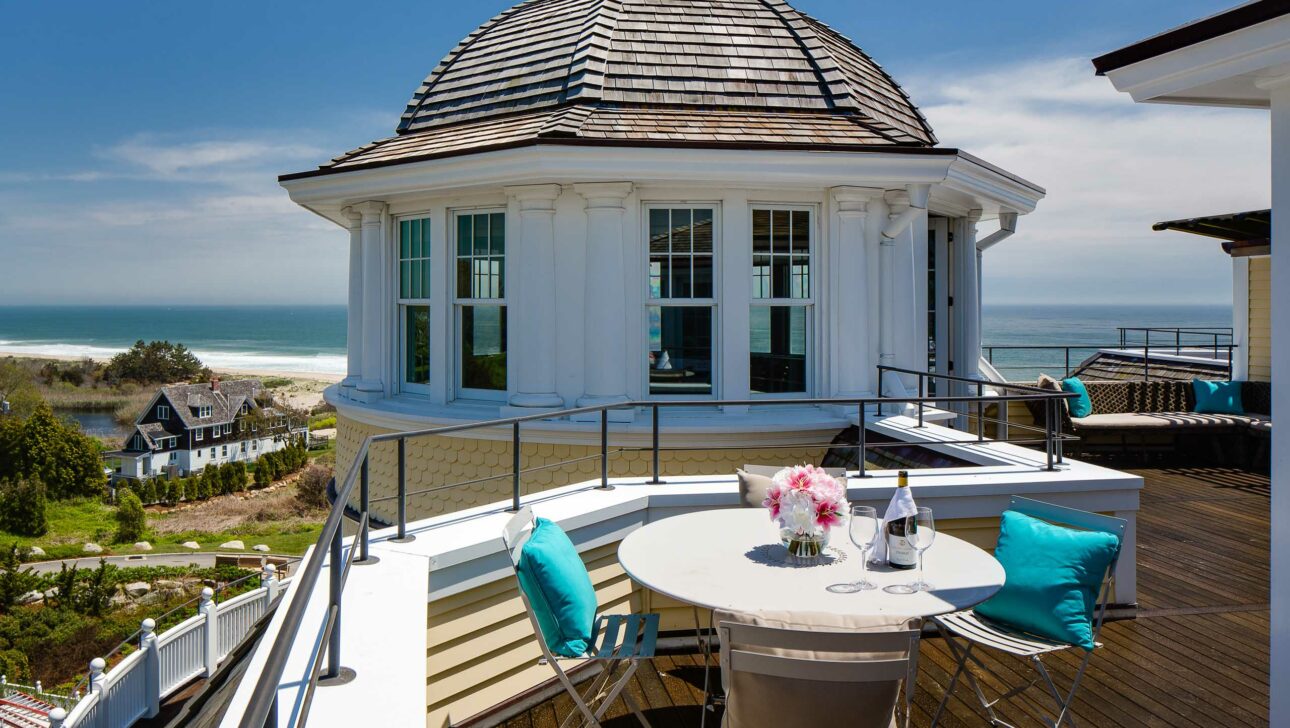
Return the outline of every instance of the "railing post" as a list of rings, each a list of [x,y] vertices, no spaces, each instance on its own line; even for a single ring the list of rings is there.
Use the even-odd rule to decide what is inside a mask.
[[[656,404],[652,404],[652,423],[651,434],[652,440],[651,451],[652,465],[652,472],[653,476],[649,484],[662,484],[663,482],[660,477],[660,407]]]
[[[398,486],[397,540],[402,541],[406,540],[406,460],[405,456],[406,444],[406,438],[400,437],[397,442],[398,470]]]
[[[277,596],[279,585],[276,575],[276,565],[267,562],[263,567],[261,577],[261,586],[265,589],[264,600],[265,611],[267,614],[272,607],[273,601]]]
[[[159,713],[161,687],[160,682],[160,664],[155,631],[156,624],[153,619],[148,618],[143,620],[141,624],[140,650],[144,653],[144,672],[145,676],[144,695],[148,703],[144,718],[155,718]]]
[[[518,512],[521,507],[520,503],[521,497],[521,452],[520,423],[517,421],[512,423],[512,459],[513,463],[512,484],[512,512]]]
[[[1069,378],[1071,375],[1070,352],[1070,346],[1064,347],[1065,361],[1065,376]]]
[[[66,711],[60,707],[56,707],[50,711],[48,715],[49,723],[49,728],[63,728],[67,715]]]
[[[978,442],[983,442],[985,438],[984,435],[984,411],[983,384],[978,382],[976,386],[977,392],[977,420]]]
[[[339,678],[341,674],[340,636],[341,630],[341,583],[343,568],[341,529],[337,528],[330,543],[329,574],[329,606],[335,608],[336,614],[328,644],[328,666],[326,671],[321,677],[325,679]]]
[[[918,428],[924,428],[924,404],[923,399],[925,395],[925,378],[923,374],[919,372],[918,379],[918,395],[919,399],[918,406]]]
[[[360,517],[367,516],[370,510],[370,481],[369,474],[370,450],[364,456],[361,468],[360,497],[361,510]],[[364,563],[369,562],[369,524],[361,521],[359,534],[360,548],[358,563]]]
[[[869,477],[866,472],[866,468],[867,464],[866,460],[867,446],[865,401],[860,401],[858,408],[858,463],[859,477],[864,478]]]
[[[1144,381],[1150,381],[1150,361],[1149,359],[1150,353],[1149,343],[1144,346]],[[1149,340],[1149,331],[1148,333],[1148,342]]]
[[[608,419],[608,408],[600,409],[600,459],[601,481],[600,488],[606,490],[610,489],[609,482]]]
[[[1054,420],[1057,415],[1057,409],[1054,405],[1058,400],[1050,397],[1046,401],[1045,436],[1046,464],[1046,470],[1051,471],[1055,470],[1054,463],[1054,451],[1053,444]]]
[[[214,600],[214,590],[208,586],[202,589],[198,610],[205,618],[203,625],[205,677],[210,677],[215,673],[218,661],[218,617],[217,606]]]

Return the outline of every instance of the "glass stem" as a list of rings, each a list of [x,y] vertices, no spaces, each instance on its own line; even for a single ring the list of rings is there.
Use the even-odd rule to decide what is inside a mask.
[[[923,568],[923,557],[924,551],[919,549],[918,554],[918,574],[917,583],[921,589],[924,583]]]
[[[863,584],[867,582],[867,552],[862,552],[861,567],[862,574],[861,575],[861,579],[859,583]]]

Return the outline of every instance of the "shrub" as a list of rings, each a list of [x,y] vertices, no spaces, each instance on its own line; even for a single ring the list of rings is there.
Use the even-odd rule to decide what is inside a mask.
[[[270,469],[265,463],[263,457],[257,463],[254,470],[254,482],[257,487],[266,487],[272,483]]]
[[[193,502],[198,499],[198,484],[196,480],[192,478],[185,478],[182,480],[183,488],[183,496],[185,501]]]
[[[257,477],[262,470],[266,479],[266,485],[277,481],[281,476],[281,467],[280,460],[277,453],[270,453],[263,454],[257,464]]]
[[[81,496],[103,496],[107,480],[100,456],[101,447],[95,439],[80,432],[79,428],[60,421],[46,403],[40,403],[26,420],[8,417],[0,419],[0,478],[37,480],[43,483],[50,498],[58,500]]]
[[[311,465],[305,469],[296,483],[296,498],[304,506],[311,509],[328,507],[327,487],[334,474],[331,469],[315,465]]]
[[[196,484],[197,496],[200,500],[205,500],[210,498],[212,494],[210,487],[210,483],[208,479],[199,475],[197,476],[193,476],[191,480]]]
[[[233,493],[237,490],[238,478],[233,463],[226,463],[219,468],[219,474],[221,485],[221,492],[226,495]]]
[[[146,532],[147,520],[146,513],[140,500],[133,492],[125,489],[118,500],[118,504],[115,516],[117,523],[116,542],[129,543],[141,541]]]
[[[202,470],[201,479],[204,487],[210,496],[216,496],[222,494],[222,479],[221,479],[218,466],[213,465],[209,465]]]
[[[112,382],[134,382],[143,384],[168,383],[209,378],[210,372],[184,345],[161,341],[145,342],[139,339],[132,348],[113,357],[105,368],[105,377]]]
[[[143,504],[152,504],[158,501],[156,485],[152,479],[146,479],[140,482],[138,497]]]
[[[36,480],[25,479],[14,481],[0,481],[0,526],[10,533],[26,536],[43,536],[48,530],[48,523],[46,511],[46,492],[43,484]]]
[[[23,569],[20,556],[18,545],[15,541],[9,550],[0,551],[0,614],[7,613],[18,604],[20,598],[24,595],[39,588],[42,582],[41,578],[30,567]]]
[[[179,503],[183,498],[183,485],[178,479],[173,479],[167,482],[167,502],[172,505]]]
[[[250,480],[245,462],[238,461],[230,464],[234,475],[235,490],[239,491],[243,491],[247,490]]]

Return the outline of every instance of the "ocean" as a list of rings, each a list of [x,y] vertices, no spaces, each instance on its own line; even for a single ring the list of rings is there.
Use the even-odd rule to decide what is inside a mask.
[[[168,340],[186,345],[209,367],[226,370],[344,375],[346,367],[346,308],[342,306],[53,306],[45,307],[0,307],[0,352],[31,356],[69,356],[104,360],[130,347],[136,340]]]
[[[344,306],[230,306],[208,307],[176,306],[123,307],[119,306],[63,306],[57,307],[0,307],[0,352],[28,355],[88,357],[103,360],[140,340],[164,339],[188,345],[209,367],[243,371],[275,371],[340,375],[345,374],[346,312]],[[1182,306],[1124,305],[1037,306],[991,305],[984,308],[983,341],[985,345],[1081,345],[1091,347],[1118,344],[1118,326],[1185,327],[1230,327],[1231,306]],[[1012,379],[1030,378],[1041,369],[1056,369],[1064,363],[1061,352],[995,351],[994,361]],[[1087,356],[1092,348],[1072,354]]]

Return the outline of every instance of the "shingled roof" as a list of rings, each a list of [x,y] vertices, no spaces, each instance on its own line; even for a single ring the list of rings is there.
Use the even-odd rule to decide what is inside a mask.
[[[926,120],[895,81],[849,39],[779,0],[528,0],[501,13],[463,39],[418,87],[402,116],[396,135],[356,149],[312,172],[284,175],[284,179],[539,143],[590,143],[673,146],[874,147],[929,148],[937,142]]]

